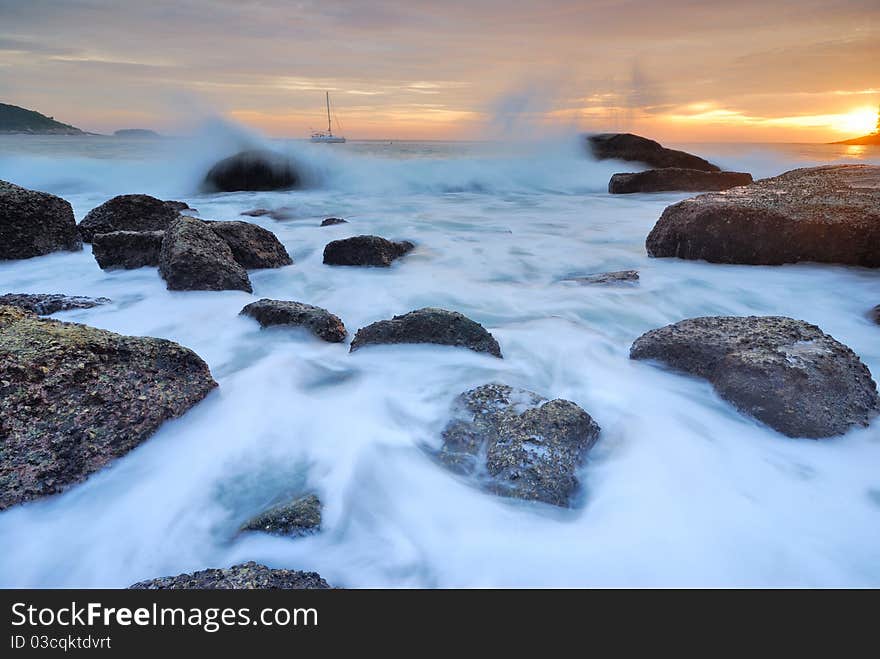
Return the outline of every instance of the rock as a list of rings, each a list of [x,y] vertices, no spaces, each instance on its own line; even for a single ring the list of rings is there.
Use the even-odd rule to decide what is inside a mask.
[[[159,270],[169,290],[239,290],[251,292],[252,288],[246,271],[235,259],[232,251],[228,244],[213,231],[206,222],[181,215],[167,230],[161,247]]]
[[[133,269],[148,266],[159,266],[162,242],[164,237],[164,231],[115,231],[108,233],[100,233],[92,236],[93,254],[99,266],[103,269]]]
[[[217,386],[206,364],[193,351],[163,339],[125,336],[83,325],[42,318],[16,307],[0,306],[0,438],[0,509],[63,491],[147,440],[166,419],[180,416]]]
[[[349,222],[342,218],[330,217],[325,219],[321,222],[320,226],[323,227],[341,224]]]
[[[594,157],[598,160],[613,159],[643,163],[654,168],[680,168],[714,172],[720,171],[720,168],[697,156],[681,151],[674,150],[663,147],[657,142],[643,137],[628,133],[607,133],[591,135],[587,137],[588,145]]]
[[[278,221],[289,220],[296,217],[295,210],[289,207],[281,207],[277,209],[271,209],[259,208],[242,212],[241,215],[245,216],[256,217],[267,216]]]
[[[426,343],[465,347],[477,352],[485,352],[497,357],[502,357],[498,342],[483,326],[460,313],[436,308],[424,308],[402,315],[396,316],[389,320],[378,321],[358,330],[350,348],[351,353],[364,346],[374,344],[395,344]]]
[[[43,192],[31,190],[0,180],[0,260],[24,259],[47,254],[57,251],[76,251],[82,249],[82,242],[77,231],[72,206],[62,198]]]
[[[189,574],[183,574],[172,577],[163,577],[140,582],[132,585],[129,589],[146,589],[150,590],[167,589],[241,589],[254,590],[277,589],[328,589],[332,587],[316,572],[306,572],[283,569],[272,569],[254,562],[249,562],[224,569],[208,569]]]
[[[880,267],[880,166],[860,165],[837,165],[794,170],[777,177],[760,180],[750,185],[697,196],[667,207],[647,238],[646,247],[650,256],[706,260],[711,262],[768,265],[806,261]]]
[[[92,242],[93,236],[100,233],[109,233],[119,231],[164,231],[179,215],[179,202],[167,202],[145,194],[129,194],[117,196],[91,210],[79,224],[79,231],[85,242]]]
[[[854,426],[867,426],[871,418],[880,411],[876,386],[867,368],[851,350],[813,325],[786,317],[704,317],[690,319],[648,332],[634,342],[630,352],[630,358],[656,360],[681,371],[707,379],[721,396],[739,409],[789,437],[821,438],[842,434]]]
[[[179,212],[186,210],[198,212],[194,208],[190,207],[186,202],[181,201],[169,200],[165,200],[164,203],[167,207],[171,208]]]
[[[610,179],[608,191],[612,194],[620,194],[668,191],[719,191],[742,185],[747,185],[753,182],[752,176],[746,173],[723,171],[703,171],[694,169],[667,168],[663,169],[655,169],[634,173],[616,173]]]
[[[27,310],[40,315],[47,315],[66,310],[91,308],[100,305],[110,303],[110,299],[103,297],[95,298],[79,296],[69,296],[61,294],[45,294],[11,293],[0,296],[0,305],[12,306]]]
[[[880,305],[873,308],[869,313],[871,318],[878,324],[880,324]]]
[[[326,245],[323,254],[323,263],[331,265],[364,266],[375,266],[386,267],[390,266],[392,261],[414,249],[414,244],[408,241],[393,242],[381,237],[369,235],[361,235],[354,237],[332,241]]]
[[[639,272],[635,270],[623,270],[596,274],[580,277],[572,278],[566,281],[572,281],[584,284],[619,285],[632,284],[638,283],[639,279]]]
[[[320,530],[322,511],[322,505],[317,496],[310,494],[273,507],[250,520],[242,526],[242,531],[261,531],[276,535],[300,537],[315,533]]]
[[[223,221],[221,222],[209,222],[208,227],[228,244],[236,261],[243,267],[247,269],[276,268],[292,264],[293,262],[287,251],[277,238],[274,233],[255,224],[241,221]]]
[[[300,178],[289,158],[275,152],[264,150],[251,150],[241,152],[218,162],[208,172],[204,181],[204,187],[210,191],[253,191],[286,189],[298,187],[300,183]]]
[[[579,485],[575,472],[580,467],[586,454],[599,437],[600,427],[584,410],[572,402],[560,399],[549,401],[532,392],[495,383],[485,385],[461,394],[454,405],[455,418],[443,430],[443,445],[437,456],[440,461],[455,472],[480,479],[484,488],[500,495],[544,502],[559,506],[568,506]]]
[[[298,302],[273,300],[265,298],[247,305],[241,310],[240,314],[249,316],[257,320],[263,328],[278,325],[302,326],[308,329],[319,338],[329,342],[342,342],[347,334],[345,327],[340,319],[325,309],[318,307]]]

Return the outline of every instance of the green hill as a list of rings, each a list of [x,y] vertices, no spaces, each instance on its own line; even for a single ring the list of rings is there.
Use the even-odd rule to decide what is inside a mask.
[[[58,122],[52,118],[31,110],[8,104],[0,103],[0,133],[39,134],[79,135],[86,134],[76,127]]]

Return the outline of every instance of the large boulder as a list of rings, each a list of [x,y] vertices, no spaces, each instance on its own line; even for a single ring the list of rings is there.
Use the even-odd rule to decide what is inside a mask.
[[[655,169],[634,173],[615,173],[610,180],[608,190],[612,194],[623,194],[668,191],[684,191],[688,192],[709,191],[719,191],[742,185],[747,185],[753,182],[752,176],[747,173],[724,171],[705,171],[694,169],[667,168],[663,169]]]
[[[330,265],[361,266],[370,266],[387,267],[391,265],[392,261],[406,254],[414,248],[414,244],[408,241],[391,241],[378,236],[368,235],[362,235],[333,241],[326,245],[323,254],[323,263]]]
[[[455,472],[479,479],[485,489],[501,495],[544,502],[560,506],[568,506],[579,485],[576,473],[586,454],[598,438],[601,429],[587,413],[573,402],[560,399],[548,400],[532,392],[493,382],[461,394],[454,404],[454,418],[443,431],[443,445],[436,457]]]
[[[366,345],[425,343],[465,347],[477,352],[484,352],[502,358],[500,346],[493,336],[481,325],[460,313],[437,308],[424,308],[386,320],[378,321],[358,330],[350,348],[352,352]]]
[[[101,269],[133,269],[148,266],[159,266],[161,248],[164,236],[164,231],[115,231],[108,233],[99,233],[92,236],[93,255]]]
[[[842,434],[853,427],[866,426],[880,410],[876,386],[867,368],[849,348],[809,323],[784,317],[703,317],[690,319],[647,332],[633,343],[630,353],[632,359],[656,360],[678,370],[707,379],[722,398],[732,403],[739,409],[784,434],[793,437],[822,438]]]
[[[654,168],[680,168],[707,171],[720,171],[720,168],[702,158],[686,152],[665,148],[657,142],[640,136],[628,133],[606,133],[587,136],[587,142],[592,154],[597,160],[612,159],[643,163]]]
[[[0,180],[0,260],[24,259],[47,254],[57,251],[74,251],[82,249],[82,242],[78,233],[71,205],[63,199],[47,193],[31,190]]]
[[[241,531],[259,531],[277,535],[299,537],[310,535],[319,531],[322,519],[322,504],[318,497],[313,494],[309,494],[275,506],[259,514],[247,522],[241,527]]]
[[[251,284],[246,271],[235,259],[233,253],[228,244],[213,231],[206,222],[181,215],[166,231],[162,244],[159,267],[160,272],[170,290],[239,290],[252,292]]]
[[[286,189],[299,187],[301,180],[291,160],[282,154],[266,150],[248,150],[219,161],[209,171],[204,180],[204,188],[209,191],[260,191]]]
[[[702,194],[667,207],[645,241],[650,256],[706,260],[710,262],[767,265],[806,261],[848,264],[869,267],[880,267],[880,166],[860,165],[837,165],[794,170],[779,176],[721,192]]]
[[[80,296],[71,296],[60,294],[46,294],[8,293],[0,296],[0,305],[15,306],[32,312],[39,315],[48,315],[61,311],[90,308],[100,305],[110,303],[110,299],[103,297],[96,298]]]
[[[145,194],[128,194],[114,197],[90,211],[79,224],[79,232],[85,242],[92,242],[94,235],[119,231],[164,231],[180,214],[180,202],[167,202]]]
[[[325,309],[315,306],[293,301],[283,301],[264,298],[247,305],[241,310],[240,314],[249,316],[257,320],[263,328],[278,325],[304,327],[323,340],[330,342],[340,342],[344,340],[347,333],[343,323],[339,318]]]
[[[228,244],[236,261],[243,267],[247,269],[275,268],[293,264],[292,260],[285,248],[271,231],[252,223],[240,221],[216,221],[208,223],[209,228]]]
[[[327,589],[332,587],[316,572],[307,572],[283,569],[273,569],[251,561],[224,569],[208,569],[188,574],[182,574],[171,577],[162,577],[136,583],[128,587],[132,589],[149,590],[172,589],[193,589],[198,590],[231,589],[261,590],[272,589]]]
[[[217,386],[206,364],[193,351],[163,339],[124,336],[88,326],[41,318],[19,308],[4,306],[0,308],[0,494],[0,509],[59,492],[92,474],[148,439],[166,419],[180,416]]]

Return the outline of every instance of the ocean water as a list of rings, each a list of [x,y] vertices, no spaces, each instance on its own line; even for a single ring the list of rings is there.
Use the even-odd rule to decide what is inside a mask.
[[[196,138],[155,140],[54,137],[0,137],[0,179],[59,194],[72,202],[77,219],[113,195],[140,192],[186,201],[206,219],[231,220],[247,209],[288,207],[290,220],[252,219],[277,234],[296,262],[282,269],[251,272],[254,292],[168,292],[155,269],[103,272],[89,250],[0,264],[0,292],[49,292],[110,297],[110,305],[55,316],[123,333],[169,338],[193,349],[206,360],[221,386],[182,418],[167,422],[143,446],[61,495],[0,512],[0,587],[122,587],[143,579],[254,560],[275,567],[316,570],[334,585],[353,587],[628,586],[880,586],[880,421],[826,442],[787,438],[734,411],[705,382],[627,359],[631,341],[649,329],[697,315],[782,314],[810,321],[854,349],[877,377],[880,372],[880,330],[865,315],[880,299],[877,273],[868,269],[810,264],[763,267],[717,265],[646,257],[644,239],[665,206],[687,196],[680,194],[610,196],[604,190],[613,171],[632,171],[632,164],[591,161],[571,136],[518,144],[371,142],[326,145],[277,140],[272,146],[292,154],[306,174],[309,189],[280,193],[199,194],[198,182],[212,161],[263,140],[234,127],[217,125]],[[456,394],[492,380],[575,401],[603,427],[600,439],[579,474],[584,488],[571,510],[491,496],[438,466],[423,449],[435,445]],[[485,325],[501,343],[504,360],[439,346],[379,346],[349,354],[347,344],[327,344],[299,330],[263,329],[237,312],[259,297],[296,300],[325,307],[342,317],[351,334],[368,323],[429,305],[457,310]],[[728,169],[768,176],[799,166],[831,162],[880,162],[880,151],[834,145],[687,145]],[[288,494],[316,491],[325,503],[323,532],[300,540],[235,532],[245,519]],[[331,240],[365,233],[414,241],[418,249],[388,269],[328,267],[321,263],[323,245]],[[580,286],[564,279],[621,268],[640,270],[641,282],[629,287]],[[350,224],[319,228],[327,216],[346,217]]]

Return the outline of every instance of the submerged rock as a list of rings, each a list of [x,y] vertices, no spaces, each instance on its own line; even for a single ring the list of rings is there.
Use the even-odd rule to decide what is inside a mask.
[[[276,268],[292,264],[293,261],[284,247],[274,233],[255,224],[241,221],[208,222],[208,227],[228,244],[236,261],[242,266],[247,269]]]
[[[309,494],[271,508],[251,519],[242,526],[241,531],[261,531],[276,535],[300,537],[319,532],[322,519],[322,504],[318,497],[313,494]]]
[[[697,196],[667,207],[645,241],[648,254],[655,257],[677,257],[687,259],[703,259],[711,262],[768,265],[806,261],[848,264],[880,268],[880,166],[862,165],[835,165],[794,170],[773,178],[760,180],[750,185]]]
[[[878,324],[880,324],[880,305],[873,308],[869,313],[871,318]]]
[[[210,191],[262,191],[295,188],[300,184],[300,178],[290,159],[281,154],[266,150],[250,150],[241,152],[218,162],[209,171],[204,180],[204,187]]]
[[[170,290],[239,290],[251,292],[252,288],[246,271],[235,259],[229,245],[210,229],[208,223],[181,215],[167,230],[161,247],[159,271]]]
[[[323,227],[341,224],[349,222],[342,218],[330,217],[325,219],[321,222],[320,226]]]
[[[567,281],[572,281],[583,284],[614,285],[622,285],[638,283],[640,277],[638,270],[624,270],[601,273],[568,279]]]
[[[381,237],[370,235],[362,235],[344,239],[332,241],[326,245],[323,254],[323,263],[331,265],[362,266],[372,266],[387,267],[391,265],[392,261],[406,254],[414,248],[414,244],[408,241],[393,242]]]
[[[122,456],[151,436],[166,419],[180,416],[217,386],[206,364],[193,351],[163,339],[125,336],[83,325],[41,318],[16,307],[4,306],[0,308],[0,438],[0,509],[59,492],[97,471],[116,458]]]
[[[591,135],[586,138],[592,154],[597,160],[612,159],[644,163],[654,168],[679,168],[715,172],[720,171],[720,168],[704,159],[686,152],[665,148],[655,141],[636,135],[628,133],[608,133]]]
[[[43,192],[31,190],[0,180],[0,260],[26,259],[59,251],[76,251],[82,249],[82,242],[78,233],[71,205],[62,198]]]
[[[720,191],[743,185],[747,185],[753,182],[752,176],[747,173],[724,171],[703,171],[694,169],[667,168],[663,169],[655,169],[634,173],[618,173],[613,175],[609,183],[608,192],[612,194],[624,194],[646,192],[675,191]]]
[[[223,569],[208,569],[188,574],[182,574],[171,577],[162,577],[136,583],[128,588],[132,589],[249,589],[327,589],[332,587],[317,573],[282,569],[272,569],[254,562],[248,562]]]
[[[295,218],[296,214],[294,209],[289,207],[279,207],[281,208],[273,209],[259,208],[242,212],[240,215],[254,217],[258,217],[267,216],[278,221],[289,220]]]
[[[455,418],[443,430],[443,446],[436,457],[454,472],[477,478],[484,488],[501,495],[544,502],[567,507],[579,486],[576,473],[586,454],[599,437],[600,427],[584,410],[572,402],[560,399],[550,401],[532,392],[495,383],[485,385],[461,394],[454,405]]]
[[[164,231],[115,231],[108,233],[101,233],[93,235],[92,240],[93,254],[99,266],[103,269],[133,269],[148,266],[159,266],[161,248],[164,236]]]
[[[11,293],[0,296],[0,305],[12,306],[27,310],[39,315],[47,315],[66,310],[91,308],[100,305],[110,303],[110,299],[103,297],[94,298],[81,296],[69,296],[61,294],[45,294]]]
[[[330,342],[340,342],[344,340],[347,333],[343,323],[337,316],[322,308],[294,301],[285,301],[273,300],[265,298],[247,305],[239,313],[256,319],[262,327],[281,325],[299,326],[304,327],[323,340]]]
[[[92,209],[79,224],[79,231],[85,242],[92,242],[94,235],[119,231],[164,231],[179,215],[179,202],[167,202],[145,194],[129,194],[117,196]]]
[[[809,323],[784,317],[704,317],[690,319],[647,332],[632,344],[630,358],[656,360],[681,371],[707,379],[721,396],[739,409],[784,434],[793,437],[822,438],[842,434],[854,426],[866,426],[880,410],[876,386],[867,368],[849,348]]]
[[[402,315],[396,316],[389,320],[378,321],[358,330],[350,348],[351,353],[364,346],[374,344],[397,344],[420,343],[440,344],[468,348],[477,352],[484,352],[502,358],[499,344],[491,334],[479,324],[460,313],[437,308],[424,308]]]

